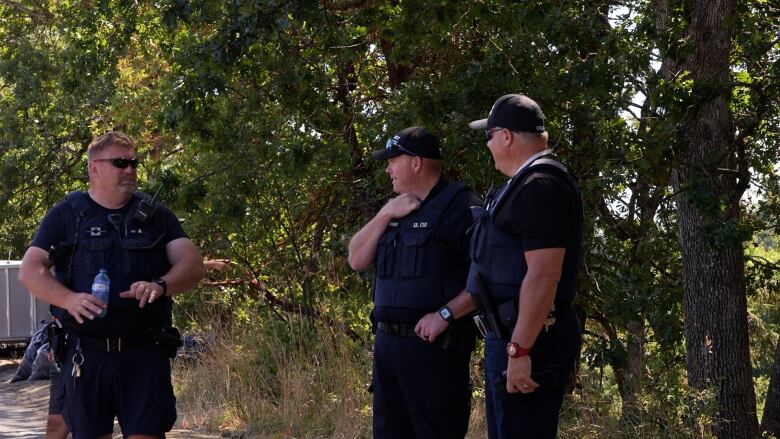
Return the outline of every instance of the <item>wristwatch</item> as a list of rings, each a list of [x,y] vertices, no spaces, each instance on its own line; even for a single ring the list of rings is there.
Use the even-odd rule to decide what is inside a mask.
[[[445,306],[438,310],[438,314],[447,322],[451,322],[454,320],[454,316],[451,310],[446,306]]]
[[[509,342],[506,346],[506,351],[507,355],[511,358],[517,358],[530,355],[531,349],[529,348],[523,348],[517,343],[513,342]]]
[[[152,283],[155,283],[161,286],[163,291],[163,296],[167,296],[167,292],[168,288],[167,287],[167,283],[164,279],[160,278],[156,278],[151,280]]]

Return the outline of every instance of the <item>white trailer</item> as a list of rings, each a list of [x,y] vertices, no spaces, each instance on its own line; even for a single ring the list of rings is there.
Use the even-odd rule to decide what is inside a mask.
[[[41,320],[51,320],[48,304],[37,299],[24,288],[18,280],[18,274],[21,261],[0,260],[0,344],[27,343],[40,325]]]

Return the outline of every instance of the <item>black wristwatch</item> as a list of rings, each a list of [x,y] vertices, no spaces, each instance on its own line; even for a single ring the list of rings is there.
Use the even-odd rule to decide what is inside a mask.
[[[167,283],[164,279],[160,278],[156,278],[151,280],[151,282],[155,283],[161,286],[163,290],[163,296],[167,296],[167,292],[168,288],[167,287]]]
[[[451,322],[454,320],[454,316],[451,310],[446,306],[445,306],[440,309],[439,308],[438,314],[447,322]]]

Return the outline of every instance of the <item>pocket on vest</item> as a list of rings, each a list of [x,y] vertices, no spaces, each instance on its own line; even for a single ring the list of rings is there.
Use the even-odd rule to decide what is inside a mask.
[[[395,255],[395,239],[397,235],[394,232],[389,234],[383,234],[380,238],[378,242],[376,264],[377,276],[381,278],[391,277],[393,274]]]
[[[417,277],[421,276],[423,272],[423,268],[426,258],[425,252],[427,244],[431,237],[432,233],[420,233],[416,234],[410,234],[402,236],[402,242],[400,268],[400,273],[401,277]]]

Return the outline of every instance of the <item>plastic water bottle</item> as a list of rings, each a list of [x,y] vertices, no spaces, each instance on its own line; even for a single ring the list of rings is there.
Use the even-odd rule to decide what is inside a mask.
[[[107,306],[109,301],[110,281],[106,269],[100,269],[99,273],[95,277],[93,281],[91,294],[102,300]],[[107,308],[103,309],[101,313],[96,316],[100,318],[105,318],[107,312]]]

